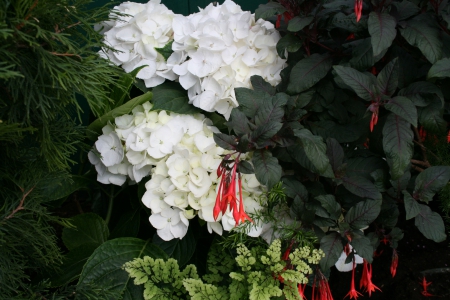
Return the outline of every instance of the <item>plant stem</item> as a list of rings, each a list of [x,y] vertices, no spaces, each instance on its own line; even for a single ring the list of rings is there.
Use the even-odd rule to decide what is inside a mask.
[[[108,226],[111,217],[113,205],[114,197],[115,199],[114,189],[114,185],[111,185],[110,190],[109,197],[109,201],[107,213],[105,220],[105,222]]]

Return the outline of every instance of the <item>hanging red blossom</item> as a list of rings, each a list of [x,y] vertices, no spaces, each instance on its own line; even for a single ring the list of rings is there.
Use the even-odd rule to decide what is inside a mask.
[[[356,18],[356,20],[358,23],[361,17],[363,5],[363,0],[355,0],[354,7]]]
[[[369,294],[369,298],[372,295],[370,294],[376,290],[382,291],[381,290],[381,289],[376,286],[372,283],[372,265],[370,264],[364,259],[363,270],[362,276],[360,282],[360,288],[365,290]]]
[[[352,274],[351,287],[349,292],[345,297],[345,298],[349,297],[351,299],[357,299],[358,296],[362,296],[362,294],[360,292],[356,291],[355,286],[355,277],[356,261],[354,257],[353,258],[353,265]]]
[[[393,278],[396,274],[396,270],[398,266],[398,255],[396,249],[393,249],[392,260],[390,270],[390,271]]]

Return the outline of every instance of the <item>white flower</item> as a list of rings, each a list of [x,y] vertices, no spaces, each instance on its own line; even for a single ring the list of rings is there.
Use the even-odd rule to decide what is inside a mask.
[[[102,162],[97,154],[96,154],[92,151],[91,150],[88,154],[88,158],[91,163],[95,166],[97,173],[97,181],[98,181],[104,184],[112,184],[120,186],[124,184],[126,180],[126,176],[121,174],[114,174],[108,171],[106,167]]]
[[[106,135],[101,135],[95,143],[95,146],[101,156],[101,160],[106,167],[112,166],[121,162],[124,156],[124,152],[123,149],[122,144],[117,134],[113,131]]]
[[[168,241],[177,238],[182,239],[186,235],[188,228],[189,222],[180,209],[176,208],[166,208],[159,213],[153,214],[148,218],[153,227],[157,228],[157,233],[163,240]]]

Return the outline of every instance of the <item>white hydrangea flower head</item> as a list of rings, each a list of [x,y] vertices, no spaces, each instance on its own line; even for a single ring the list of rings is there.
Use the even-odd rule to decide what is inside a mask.
[[[148,218],[153,227],[157,228],[157,233],[163,240],[168,241],[177,238],[181,239],[186,235],[188,228],[189,223],[188,219],[184,216],[183,212],[178,208],[166,208],[159,213],[153,214]]]

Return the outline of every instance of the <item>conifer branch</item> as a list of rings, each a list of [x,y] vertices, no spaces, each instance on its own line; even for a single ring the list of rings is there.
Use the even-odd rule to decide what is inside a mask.
[[[33,191],[34,187],[32,187],[29,191],[25,192],[25,194],[24,191],[24,189],[20,187],[21,190],[24,194],[23,195],[21,201],[20,199],[19,205],[3,220],[7,220],[13,218],[15,214],[19,211],[24,209],[24,202],[26,197]]]

